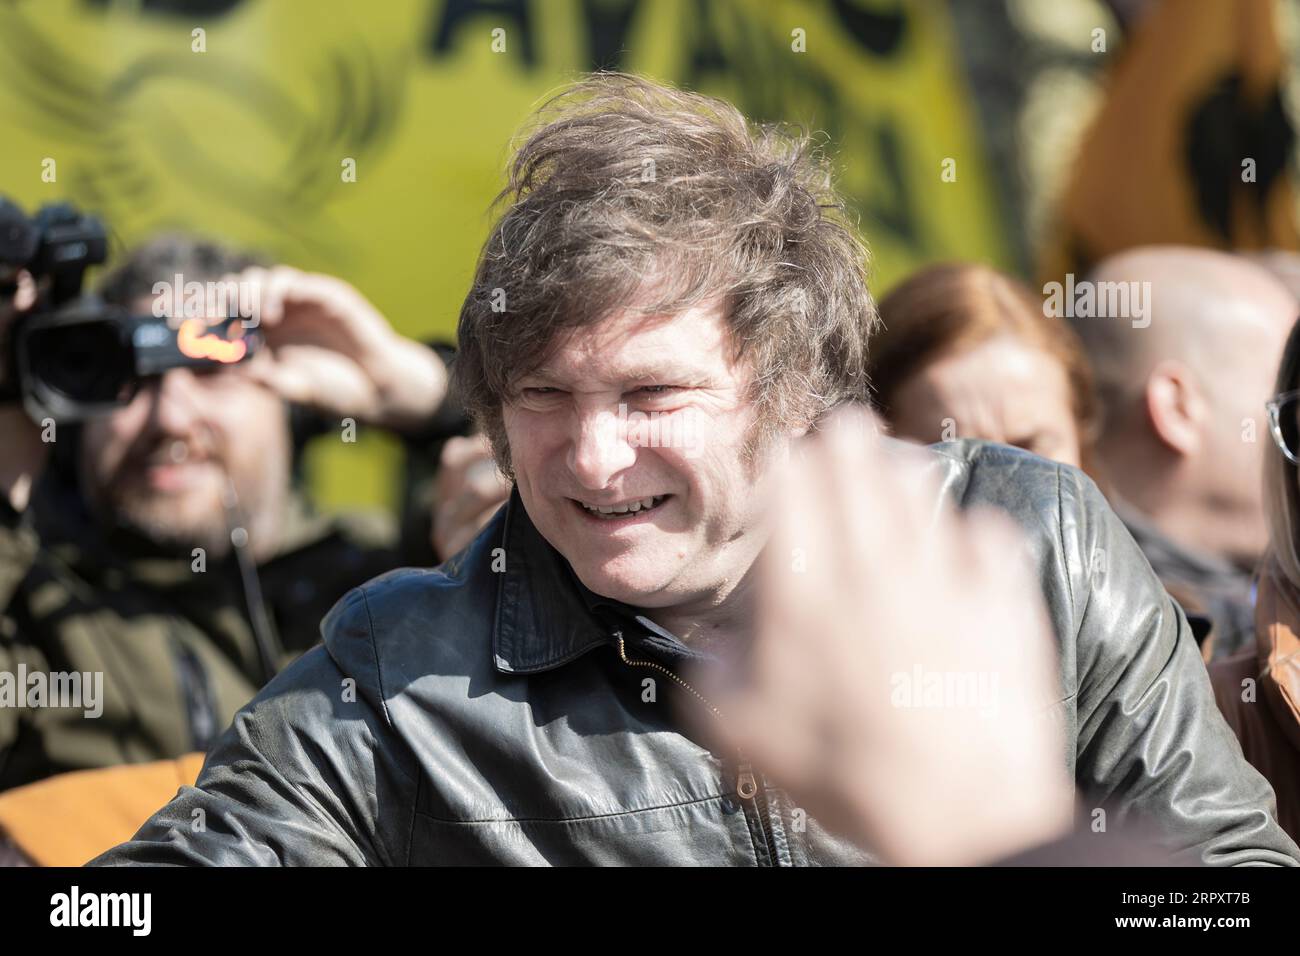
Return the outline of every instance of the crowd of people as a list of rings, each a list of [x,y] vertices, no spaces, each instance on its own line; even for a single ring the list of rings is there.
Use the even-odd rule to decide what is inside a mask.
[[[1300,258],[1153,244],[1106,257],[1077,283],[1143,289],[1143,315],[1060,315],[1037,288],[978,262],[924,267],[873,302],[864,243],[806,136],[752,124],[729,104],[634,77],[600,73],[581,80],[541,108],[509,165],[509,185],[461,312],[456,346],[406,339],[354,288],[188,235],[163,234],[130,251],[95,284],[105,302],[147,313],[172,276],[256,286],[266,347],[244,363],[154,375],[118,408],[48,437],[20,404],[0,406],[0,672],[102,674],[99,714],[68,706],[0,706],[0,857],[10,863],[188,864],[697,863],[985,863],[1018,860],[1300,864]],[[301,450],[351,421],[399,435],[407,460],[400,523],[313,511],[301,481]],[[37,299],[34,276],[15,268],[0,319],[0,341]]]

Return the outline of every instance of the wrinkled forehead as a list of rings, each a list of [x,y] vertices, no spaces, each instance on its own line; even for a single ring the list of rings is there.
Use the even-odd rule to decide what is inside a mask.
[[[679,384],[736,380],[744,376],[720,302],[712,300],[670,315],[649,315],[637,309],[621,310],[589,326],[565,331],[558,338],[543,362],[525,378],[550,380],[559,383],[679,379]]]

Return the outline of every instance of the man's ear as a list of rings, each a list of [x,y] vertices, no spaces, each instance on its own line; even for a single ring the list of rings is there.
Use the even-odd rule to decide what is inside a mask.
[[[1207,410],[1204,394],[1191,370],[1185,364],[1172,360],[1163,360],[1148,375],[1144,396],[1146,412],[1153,432],[1162,443],[1180,456],[1186,457],[1195,453],[1201,445]]]

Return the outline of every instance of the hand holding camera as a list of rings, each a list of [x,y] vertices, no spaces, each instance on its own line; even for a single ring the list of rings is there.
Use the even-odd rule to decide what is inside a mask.
[[[8,281],[8,306],[0,286],[1,400],[21,401],[32,421],[76,422],[127,404],[143,381],[180,367],[210,370],[237,364],[287,400],[309,406],[327,415],[352,416],[364,422],[398,430],[421,428],[434,414],[447,392],[447,368],[433,351],[396,333],[386,319],[354,288],[342,280],[286,267],[252,268],[207,285],[213,288],[201,296],[179,275],[170,295],[155,300],[151,309],[132,312],[80,294],[86,268],[105,261],[107,242],[102,224],[68,205],[47,206],[29,221],[16,206],[0,198],[0,281]]]
[[[7,451],[0,465],[0,493],[16,511],[24,510],[32,486],[43,466],[49,448],[36,424],[42,417],[12,402],[20,395],[20,335],[43,310],[51,310],[78,294],[86,266],[104,260],[105,238],[100,224],[65,204],[46,205],[30,221],[18,206],[0,196],[0,443]]]
[[[398,430],[420,427],[434,415],[447,391],[447,371],[440,358],[427,347],[399,335],[386,320],[356,289],[341,279],[281,266],[270,269],[252,268],[223,280],[239,284],[242,297],[257,303],[255,322],[268,347],[248,365],[248,372],[289,401],[309,406],[327,415],[353,416],[367,423]]]

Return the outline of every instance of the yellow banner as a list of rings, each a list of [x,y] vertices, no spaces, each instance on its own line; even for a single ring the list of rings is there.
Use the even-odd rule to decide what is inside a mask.
[[[183,227],[257,249],[299,267],[339,274],[361,288],[404,333],[450,336],[488,225],[487,207],[499,189],[510,137],[540,98],[583,70],[603,66],[647,74],[728,98],[756,119],[791,122],[825,131],[874,256],[874,283],[881,290],[923,261],[959,256],[1006,265],[1007,251],[942,3],[891,0],[354,0],[22,0],[0,6],[0,189],[29,208],[54,199],[68,199],[104,217],[121,247],[163,228]],[[365,455],[336,441],[312,471],[326,502],[389,500],[385,454]]]

